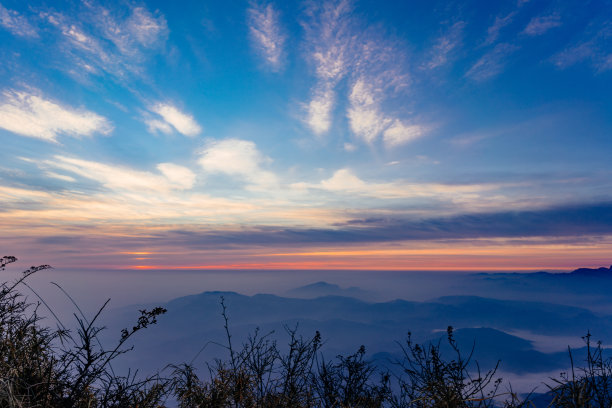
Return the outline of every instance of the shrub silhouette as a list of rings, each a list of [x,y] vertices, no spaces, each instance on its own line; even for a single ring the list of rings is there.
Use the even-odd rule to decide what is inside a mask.
[[[190,364],[175,366],[173,376],[177,399],[180,407],[362,407],[382,407],[389,395],[388,376],[384,376],[379,383],[372,378],[376,370],[372,364],[364,359],[365,350],[363,346],[354,354],[347,356],[338,356],[334,361],[325,361],[319,352],[322,346],[321,334],[317,331],[312,338],[305,338],[297,334],[297,328],[284,327],[289,337],[288,350],[283,352],[271,338],[271,333],[261,336],[258,330],[243,343],[241,350],[234,350],[231,339],[227,311],[223,298],[221,298],[222,314],[225,324],[227,344],[223,346],[228,350],[229,361],[217,360],[208,367],[209,380],[203,381],[196,375],[194,367]]]
[[[490,407],[495,405],[502,379],[494,379],[498,366],[482,374],[477,364],[475,374],[470,373],[469,368],[473,350],[467,358],[462,355],[453,336],[453,327],[447,327],[447,340],[456,357],[448,362],[441,357],[440,343],[423,345],[413,343],[410,334],[402,348],[404,359],[398,363],[403,371],[404,377],[399,378],[400,394],[394,397],[394,406],[403,407]]]
[[[318,331],[311,338],[300,335],[296,327],[284,327],[289,339],[287,346],[280,347],[270,333],[262,335],[257,329],[237,349],[232,340],[227,309],[223,297],[220,302],[226,337],[227,359],[218,359],[206,365],[203,377],[193,362],[170,366],[166,378],[159,374],[143,378],[136,373],[120,376],[113,371],[112,361],[130,349],[126,342],[136,333],[155,323],[165,309],[142,310],[134,326],[122,330],[116,344],[105,349],[97,337],[102,328],[96,325],[105,303],[90,321],[81,313],[76,316],[76,332],[68,331],[58,318],[55,330],[43,325],[38,310],[41,304],[30,304],[16,289],[31,275],[50,266],[29,267],[16,282],[0,284],[0,407],[130,407],[149,408],[167,406],[168,400],[182,408],[211,407],[236,407],[407,408],[482,408],[502,406],[509,408],[536,406],[528,398],[522,399],[510,390],[501,392],[502,379],[496,378],[497,366],[482,373],[477,363],[471,361],[473,350],[466,356],[461,353],[449,326],[446,340],[450,346],[452,358],[442,356],[441,343],[416,344],[409,335],[401,346],[402,356],[392,372],[382,371],[365,358],[365,349],[362,345],[355,353],[326,360],[321,351],[324,344]],[[592,407],[609,408],[612,403],[612,362],[603,357],[601,343],[593,344],[588,333],[584,338],[587,348],[586,367],[575,369],[570,349],[571,370],[554,380],[549,390],[547,406],[563,408]],[[5,256],[0,259],[0,270],[16,261],[15,257]]]
[[[125,343],[134,333],[154,323],[157,316],[166,311],[159,308],[152,311],[143,310],[137,324],[130,330],[125,329],[115,347],[108,349],[103,348],[97,337],[101,328],[94,326],[106,303],[91,320],[77,316],[77,333],[70,332],[58,319],[58,328],[54,330],[42,325],[38,310],[39,305],[30,304],[16,289],[29,276],[38,271],[50,268],[47,264],[25,270],[21,277],[12,283],[3,283],[0,287],[0,406],[5,407],[154,407],[160,404],[167,388],[166,383],[156,376],[140,380],[133,376],[118,376],[112,371],[111,363],[116,357],[126,352]],[[5,256],[0,259],[0,270],[4,270],[7,265],[16,261],[15,257]]]
[[[561,373],[560,377],[552,380],[555,385],[548,385],[552,397],[551,406],[574,408],[582,407],[589,408],[608,408],[612,406],[612,361],[603,357],[602,343],[598,342],[593,346],[590,333],[583,337],[587,349],[586,366],[578,368],[574,367],[574,360],[571,349],[567,348],[571,364],[569,372]]]

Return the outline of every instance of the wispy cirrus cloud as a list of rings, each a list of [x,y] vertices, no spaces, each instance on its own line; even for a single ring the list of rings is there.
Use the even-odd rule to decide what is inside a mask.
[[[41,13],[41,17],[43,18],[60,31],[62,41],[58,41],[61,55],[69,59],[70,63],[66,65],[65,69],[70,73],[78,77],[92,74],[97,75],[102,75],[107,72],[118,78],[124,78],[127,71],[126,67],[121,58],[117,56],[96,37],[86,32],[81,23],[74,20],[60,13],[52,12]]]
[[[323,83],[313,90],[312,98],[306,107],[307,113],[305,121],[315,135],[321,135],[325,133],[330,129],[332,122],[332,111],[336,98],[336,94],[331,84],[327,83]]]
[[[170,163],[159,163],[157,168],[161,174],[157,174],[146,171],[137,170],[124,166],[114,165],[62,155],[55,155],[53,159],[45,161],[44,165],[48,167],[77,175],[84,178],[98,182],[107,188],[114,191],[135,192],[154,192],[163,193],[175,190],[187,190],[192,188],[196,176],[192,171],[185,167]]]
[[[145,123],[149,132],[154,134],[160,132],[166,134],[172,134],[174,131],[174,127],[167,122],[161,119],[156,119],[151,117],[147,115],[147,116],[144,120]]]
[[[111,42],[120,55],[137,59],[141,59],[144,50],[159,47],[166,39],[168,35],[168,27],[164,16],[160,14],[155,15],[144,7],[131,7],[127,17],[121,17],[113,10],[92,2],[86,2],[90,12],[85,14],[96,28],[95,32],[101,37]]]
[[[557,13],[553,13],[553,14],[542,16],[532,18],[523,31],[524,34],[531,36],[535,36],[542,35],[552,29],[561,26],[562,24],[560,15]]]
[[[437,183],[412,183],[403,181],[381,182],[369,182],[361,179],[350,169],[344,168],[338,170],[329,178],[317,183],[295,183],[291,185],[295,189],[308,189],[323,190],[344,195],[360,196],[386,200],[390,199],[421,198],[427,198],[445,200],[450,200],[457,203],[468,202],[474,202],[484,199],[484,193],[498,190],[500,186],[495,184],[469,184],[457,185]]]
[[[225,174],[247,181],[247,189],[270,187],[264,179],[267,173],[262,162],[268,160],[255,150],[230,153],[231,159],[243,159],[231,168],[223,163],[222,144],[218,150],[209,145],[208,154],[203,163],[209,171],[206,175],[199,170],[198,174],[188,167],[175,163],[165,162],[154,165],[152,169],[141,169],[133,166],[83,158],[72,155],[58,154],[44,160],[20,157],[26,162],[38,167],[41,176],[62,181],[55,189],[41,189],[37,183],[24,188],[7,186],[0,181],[0,198],[6,204],[0,212],[0,219],[18,223],[33,223],[39,225],[65,225],[76,222],[84,222],[91,227],[99,222],[152,222],[157,225],[176,224],[191,224],[196,220],[202,222],[235,224],[236,216],[244,220],[269,222],[283,218],[283,212],[292,213],[294,217],[301,217],[295,209],[288,210],[275,200],[260,199],[244,200],[245,189],[240,189],[239,197],[225,198],[203,193],[197,189],[196,180],[200,174],[209,178]],[[306,213],[313,211],[305,208]]]
[[[466,24],[462,21],[458,21],[448,28],[446,32],[436,40],[434,45],[430,53],[430,60],[424,64],[422,68],[430,69],[434,69],[444,65],[448,62],[449,58],[455,50],[459,48],[463,39],[463,31]]]
[[[306,12],[308,19],[303,22],[309,53],[307,57],[314,66],[317,82],[312,89],[310,102],[305,105],[307,112],[305,122],[316,135],[322,135],[329,131],[334,120],[333,113],[337,102],[342,100],[338,93],[337,83],[347,80],[349,84],[348,92],[345,96],[348,101],[346,112],[349,128],[357,140],[370,144],[375,143],[388,128],[389,136],[383,140],[387,146],[391,144],[396,146],[414,140],[416,134],[421,135],[425,134],[425,129],[411,123],[394,112],[383,109],[383,102],[390,97],[396,97],[407,89],[411,78],[407,70],[406,55],[396,41],[389,38],[378,28],[370,27],[354,15],[352,3],[347,0],[336,0],[322,3],[310,3]],[[453,47],[447,44],[441,52],[447,57]],[[455,32],[461,30],[461,24],[455,24],[450,35],[459,35]],[[410,136],[402,131],[411,127]]]
[[[161,13],[153,14],[144,7],[134,7],[130,16],[124,23],[126,27],[126,31],[130,34],[129,39],[140,46],[147,48],[155,48],[161,46],[167,38],[169,31],[165,17]],[[128,41],[127,49],[129,50],[130,46]],[[132,49],[135,47],[132,44]]]
[[[44,176],[60,180],[66,182],[72,183],[77,182],[75,178],[64,174],[60,174],[52,171],[47,171]]]
[[[64,41],[59,43],[60,52],[74,62],[68,70],[72,74],[78,76],[109,74],[116,79],[125,80],[130,75],[142,73],[142,64],[150,51],[161,48],[168,35],[168,28],[164,15],[152,13],[144,7],[129,6],[127,11],[120,11],[100,5],[94,1],[83,2],[84,8],[76,15],[69,15],[53,11],[41,12],[39,16],[58,29]]]
[[[0,102],[0,128],[4,129],[19,135],[55,142],[59,135],[66,135],[74,137],[90,136],[96,133],[107,134],[111,132],[113,128],[109,120],[102,116],[82,108],[77,109],[46,98],[35,92],[9,90],[2,91]]]
[[[161,132],[166,134],[170,134],[175,131],[190,137],[196,136],[202,132],[202,128],[191,114],[184,113],[172,104],[159,102],[150,106],[148,110],[158,116],[152,118],[150,114],[145,114],[144,122],[151,133]]]
[[[332,112],[336,98],[335,85],[347,72],[352,45],[351,24],[350,14],[352,10],[350,2],[346,0],[340,0],[321,3],[311,2],[307,10],[308,19],[302,23],[306,33],[306,40],[311,50],[308,58],[314,66],[317,83],[312,91],[311,101],[305,106],[307,112],[305,122],[315,134],[322,135],[330,129],[332,122]]]
[[[233,139],[210,143],[200,156],[201,169],[197,174],[189,168],[175,163],[166,162],[155,165],[153,169],[140,169],[133,166],[88,159],[63,154],[55,155],[45,160],[19,157],[24,161],[38,168],[42,177],[63,181],[53,189],[41,188],[38,180],[27,186],[11,187],[0,180],[0,201],[4,203],[0,216],[3,223],[9,220],[12,224],[29,225],[68,225],[72,223],[82,222],[91,227],[101,222],[151,222],[159,226],[184,224],[195,225],[224,223],[229,226],[235,226],[237,217],[247,224],[259,223],[270,224],[303,223],[310,222],[319,225],[340,219],[334,210],[310,208],[301,205],[293,206],[286,202],[257,195],[245,200],[250,193],[271,189],[278,192],[277,177],[265,168],[269,159],[261,154],[252,142]],[[196,178],[203,176],[209,181],[227,176],[245,184],[244,188],[231,187],[237,193],[235,197],[214,196],[214,187],[206,194],[197,189]]]
[[[68,42],[71,45],[65,49],[69,52],[75,49],[77,49],[90,54],[94,57],[101,58],[103,63],[109,59],[109,57],[103,49],[102,45],[97,39],[90,35],[77,23],[67,16],[63,14],[55,12],[44,12],[39,15],[53,26],[60,30],[61,33]]]
[[[17,36],[29,38],[35,38],[39,37],[38,30],[34,25],[30,23],[29,19],[21,15],[16,11],[5,8],[1,3],[0,5],[0,26]]]
[[[475,63],[471,67],[464,76],[476,81],[486,81],[500,74],[504,69],[506,63],[509,56],[516,51],[519,47],[515,45],[507,43],[499,43],[490,51],[485,54]]]
[[[266,189],[276,187],[278,183],[276,175],[270,171],[264,169],[263,165],[271,160],[262,154],[254,143],[250,141],[238,139],[224,139],[226,140],[214,141],[209,142],[200,154],[198,162],[205,172],[212,174],[222,174],[239,179],[247,184],[249,189],[254,190]]]
[[[349,99],[350,105],[348,109],[347,116],[349,120],[350,127],[354,134],[368,143],[373,143],[376,139],[385,129],[389,125],[390,121],[380,110],[380,97],[370,84],[366,83],[364,79],[359,79],[353,84]]]
[[[426,134],[427,130],[426,126],[415,124],[408,124],[396,118],[387,129],[383,132],[383,141],[387,147],[393,147],[405,144],[417,139]]]
[[[337,81],[344,76],[349,66],[352,55],[353,35],[354,29],[351,15],[353,8],[349,0],[333,0],[325,2],[313,2],[309,3],[306,13],[309,19],[302,24],[306,33],[307,41],[312,47],[309,57],[315,66],[316,76],[323,81]]]
[[[382,110],[381,106],[384,96],[382,90],[374,88],[371,84],[366,83],[364,79],[359,79],[353,85],[349,98],[349,106],[347,112],[350,127],[354,134],[368,144],[373,144],[382,134],[382,140],[387,147],[393,147],[408,143],[422,136],[426,133],[426,128],[421,125],[411,124],[386,114]]]
[[[196,177],[195,173],[186,167],[171,163],[159,163],[156,167],[168,181],[178,189],[191,189],[195,182]]]
[[[274,8],[272,4],[253,3],[248,10],[248,21],[250,33],[255,50],[261,55],[266,65],[270,67],[273,71],[278,71],[282,68],[285,38],[280,27],[279,12]]]
[[[87,173],[89,177],[75,173],[72,174],[103,183],[106,191],[93,192],[86,195],[72,190],[56,191],[41,191],[31,188],[14,188],[0,185],[0,198],[4,204],[0,217],[4,225],[28,225],[53,225],[57,230],[63,226],[82,222],[90,230],[100,223],[117,222],[133,223],[152,222],[157,224],[167,222],[191,224],[196,219],[213,223],[230,222],[238,215],[250,214],[255,219],[262,219],[260,208],[250,203],[211,196],[182,189],[180,185],[170,184],[164,176],[149,172],[136,173],[142,180],[119,184],[104,184],[103,175],[98,175],[96,170],[91,169],[93,163],[71,163],[80,168],[76,171]],[[113,173],[115,175],[134,177],[134,169],[123,167]],[[165,189],[154,184],[160,181]],[[122,224],[113,224],[116,228]]]
[[[579,63],[588,62],[596,72],[603,72],[612,69],[612,54],[610,45],[612,44],[612,22],[606,22],[602,24],[589,29],[587,33],[583,34],[582,39],[575,42],[562,51],[556,54],[552,57],[552,61],[559,69],[564,69]]]
[[[499,37],[500,34],[503,29],[512,23],[517,13],[515,10],[503,16],[497,16],[494,21],[492,25],[488,27],[487,32],[487,37],[484,44],[489,45],[495,43]]]

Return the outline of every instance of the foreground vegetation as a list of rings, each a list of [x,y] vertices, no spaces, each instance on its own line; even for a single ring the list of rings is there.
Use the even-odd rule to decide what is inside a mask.
[[[120,375],[113,370],[112,362],[130,349],[127,345],[130,338],[156,321],[165,309],[142,310],[133,327],[122,330],[114,347],[104,348],[98,337],[101,330],[96,323],[102,309],[90,321],[81,313],[77,317],[77,330],[69,331],[58,318],[55,330],[42,324],[38,309],[41,304],[29,304],[18,291],[30,275],[50,266],[29,267],[16,282],[0,284],[0,407],[160,407],[167,406],[192,407],[374,407],[456,408],[467,407],[520,407],[535,406],[535,400],[517,395],[496,376],[497,366],[484,372],[460,352],[449,327],[447,340],[454,353],[447,360],[441,355],[440,344],[415,344],[409,336],[401,346],[403,358],[394,362],[395,370],[382,371],[366,360],[363,346],[353,354],[326,360],[321,352],[323,345],[319,332],[305,339],[294,329],[287,328],[290,340],[288,345],[279,346],[270,335],[262,335],[257,331],[238,347],[233,344],[225,304],[221,301],[226,337],[227,360],[219,359],[198,370],[190,362],[167,367],[160,373],[146,378],[133,374]],[[590,336],[586,336],[587,354],[586,368],[576,368],[570,359],[572,370],[559,376],[549,388],[548,399],[544,406],[559,407],[612,407],[612,364],[602,356],[602,344],[592,345]],[[0,271],[17,259],[6,255],[0,259]]]

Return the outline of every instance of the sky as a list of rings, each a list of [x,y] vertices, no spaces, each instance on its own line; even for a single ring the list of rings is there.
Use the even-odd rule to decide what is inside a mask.
[[[560,270],[612,264],[612,2],[608,0],[406,1],[331,0],[327,1],[51,1],[0,0],[0,248],[28,263],[80,269],[223,269]]]

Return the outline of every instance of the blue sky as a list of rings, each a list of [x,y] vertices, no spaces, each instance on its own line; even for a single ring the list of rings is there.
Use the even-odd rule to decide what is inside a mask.
[[[612,3],[608,1],[525,1],[389,2],[355,1],[116,2],[78,1],[30,2],[1,0],[0,7],[0,139],[4,154],[0,169],[0,191],[3,246],[14,252],[34,252],[65,265],[123,267],[349,267],[375,268],[383,256],[386,267],[416,269],[433,265],[442,253],[451,261],[461,254],[470,255],[460,268],[549,267],[569,267],[582,262],[604,262],[611,241],[612,133]],[[306,247],[325,258],[291,257]],[[380,258],[361,258],[359,254],[382,249]],[[481,251],[484,246],[504,254],[493,259]],[[533,258],[518,261],[525,246],[533,250]],[[431,249],[429,256],[410,253],[415,248]],[[333,258],[332,254],[354,254],[354,258]],[[230,252],[219,257],[219,248]]]

